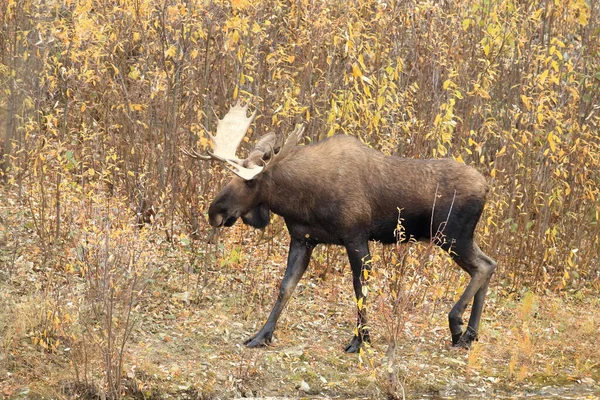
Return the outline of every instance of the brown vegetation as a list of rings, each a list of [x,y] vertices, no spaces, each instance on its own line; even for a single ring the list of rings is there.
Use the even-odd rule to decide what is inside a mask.
[[[460,393],[512,394],[547,386],[564,398],[575,383],[584,395],[599,388],[598,316],[600,211],[600,7],[595,0],[533,1],[268,1],[38,0],[0,0],[0,338],[0,397],[71,397],[82,395],[200,398],[234,393],[260,395],[401,396],[403,391],[451,396]],[[489,200],[478,229],[480,247],[498,262],[479,342],[469,353],[451,353],[445,341],[445,313],[466,281],[441,253],[427,248],[374,249],[371,324],[386,335],[374,337],[373,346],[358,359],[341,354],[338,330],[352,331],[351,279],[336,248],[321,248],[282,321],[275,350],[248,350],[237,346],[255,327],[256,315],[266,314],[281,275],[287,234],[278,218],[262,233],[238,226],[231,232],[212,232],[205,217],[208,204],[229,175],[216,164],[195,162],[181,154],[180,147],[206,148],[217,119],[237,97],[250,101],[258,111],[250,142],[267,132],[288,133],[296,123],[306,122],[306,134],[312,142],[337,133],[351,134],[384,153],[418,158],[450,156],[483,172],[490,184]],[[299,335],[307,345],[297,349]]]

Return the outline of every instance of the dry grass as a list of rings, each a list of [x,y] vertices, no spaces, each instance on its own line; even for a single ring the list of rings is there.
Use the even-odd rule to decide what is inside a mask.
[[[370,301],[373,346],[361,358],[343,353],[343,347],[353,334],[355,315],[347,261],[332,248],[320,250],[279,323],[275,343],[267,349],[247,349],[241,343],[259,328],[269,312],[284,268],[287,238],[278,234],[269,243],[257,244],[261,236],[240,225],[221,236],[220,254],[217,260],[194,271],[185,248],[158,239],[151,243],[160,267],[151,285],[137,300],[133,313],[134,329],[125,354],[123,395],[136,398],[227,398],[235,396],[308,396],[352,398],[386,398],[403,390],[407,398],[517,397],[536,394],[544,398],[585,398],[600,394],[597,336],[600,323],[599,300],[586,291],[536,294],[524,290],[508,292],[499,280],[493,282],[485,311],[480,341],[468,352],[450,348],[446,314],[464,282],[463,274],[440,253],[434,253],[432,261],[448,272],[421,292],[424,296],[402,318],[402,328],[397,335],[395,385],[392,389],[388,368],[391,312],[382,261],[376,261]],[[35,253],[35,241],[27,241],[26,229],[12,227],[8,232],[1,256],[6,261],[16,240],[20,243],[19,255],[9,270],[4,270],[0,282],[0,329],[3,338],[0,363],[0,391],[6,398],[68,398],[96,395],[102,386],[102,372],[105,365],[99,345],[88,343],[84,359],[81,349],[86,313],[81,312],[86,280],[81,274],[52,265],[41,267],[41,253]],[[374,259],[387,255],[376,245]],[[3,217],[15,223],[6,212]],[[49,322],[48,315],[58,315]]]

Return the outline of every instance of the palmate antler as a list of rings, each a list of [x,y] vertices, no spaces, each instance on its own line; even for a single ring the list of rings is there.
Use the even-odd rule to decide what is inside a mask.
[[[217,131],[215,135],[208,133],[212,140],[213,144],[213,152],[208,151],[208,155],[203,155],[194,150],[190,151],[182,149],[185,154],[193,158],[208,160],[212,158],[222,161],[231,160],[235,162],[240,161],[235,154],[238,147],[256,115],[256,110],[249,118],[247,115],[248,105],[242,106],[239,99],[235,106],[231,107],[228,113],[221,119],[217,122]]]
[[[226,161],[234,168],[229,168],[233,173],[245,180],[249,180],[253,179],[262,172],[272,168],[287,156],[296,145],[304,131],[304,126],[299,124],[288,137],[278,152],[274,153],[273,145],[270,146],[270,150],[272,155],[268,162],[262,161],[264,165],[262,166],[255,164],[253,160],[248,160],[251,162],[246,162],[248,159],[242,161],[242,163],[235,163],[228,160]],[[250,164],[250,167],[244,167],[243,164]],[[271,140],[275,141],[275,136],[273,135]]]
[[[249,117],[247,117],[248,104],[242,106],[239,99],[235,106],[231,107],[229,111],[222,119],[218,121],[216,135],[211,137],[213,141],[213,151],[212,156],[223,161],[230,160],[234,160],[239,161],[236,156],[236,151],[247,132],[257,113],[256,111]]]
[[[237,159],[236,152],[250,125],[256,117],[256,110],[251,116],[247,117],[248,104],[242,106],[239,99],[235,106],[231,107],[228,113],[217,123],[217,131],[214,136],[209,133],[213,143],[213,151],[203,155],[194,150],[190,151],[182,149],[185,154],[193,158],[206,160],[215,159],[229,164],[228,169],[244,180],[252,180],[262,172],[272,167],[285,158],[296,145],[304,131],[304,126],[298,125],[284,143],[276,154],[275,147],[276,137],[272,133],[261,139],[249,158],[245,159]],[[267,163],[263,159],[269,149],[270,159]],[[257,164],[258,160],[262,165]]]

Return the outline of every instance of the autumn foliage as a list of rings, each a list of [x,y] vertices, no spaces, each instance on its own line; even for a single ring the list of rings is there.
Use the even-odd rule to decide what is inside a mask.
[[[206,149],[217,120],[238,97],[250,102],[260,112],[249,136],[250,143],[267,132],[288,133],[296,123],[306,122],[306,144],[336,134],[354,135],[383,153],[411,157],[452,157],[483,172],[491,186],[488,203],[478,229],[481,247],[500,264],[492,284],[501,295],[517,291],[569,293],[600,287],[600,189],[600,9],[596,1],[497,1],[475,0],[445,1],[323,1],[233,0],[229,1],[83,0],[0,0],[0,176],[3,183],[0,207],[16,219],[2,227],[0,241],[10,255],[1,261],[10,267],[22,256],[50,277],[52,271],[85,277],[90,304],[112,296],[121,302],[78,311],[114,327],[112,332],[83,331],[75,334],[108,348],[104,358],[116,379],[122,375],[118,354],[130,336],[127,316],[134,307],[133,294],[152,287],[152,279],[169,252],[177,250],[201,271],[208,262],[221,267],[206,240],[213,234],[205,218],[208,205],[229,174],[213,163],[200,163],[185,156],[180,148]],[[49,350],[70,326],[58,305],[43,316],[48,328],[35,334]],[[285,233],[276,222],[267,234],[285,241]],[[11,245],[21,232],[16,220],[32,242]],[[116,398],[122,388],[114,381],[109,389]],[[124,322],[114,322],[109,311],[122,315]],[[154,244],[159,240],[169,244],[171,251]],[[231,255],[228,245],[216,252]],[[47,339],[53,325],[57,338]],[[440,276],[433,265],[430,276]]]

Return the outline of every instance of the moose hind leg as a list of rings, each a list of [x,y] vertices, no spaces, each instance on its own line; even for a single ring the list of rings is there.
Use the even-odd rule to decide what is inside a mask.
[[[458,347],[469,348],[472,341],[477,340],[478,338],[478,331],[484,302],[492,275],[497,266],[497,263],[480,250],[478,246],[473,244],[479,260],[487,265],[487,278],[479,290],[475,293],[471,313],[466,331],[461,337],[456,345]]]
[[[480,319],[485,298],[491,277],[496,267],[496,263],[481,251],[475,243],[471,242],[471,244],[462,250],[458,249],[454,250],[453,256],[458,265],[470,275],[471,279],[466,289],[448,315],[450,329],[452,336],[452,342],[453,346],[458,347],[469,348],[472,342],[477,339]],[[468,325],[466,330],[463,334],[462,327],[463,323],[462,316],[466,308],[473,298],[473,305]]]

